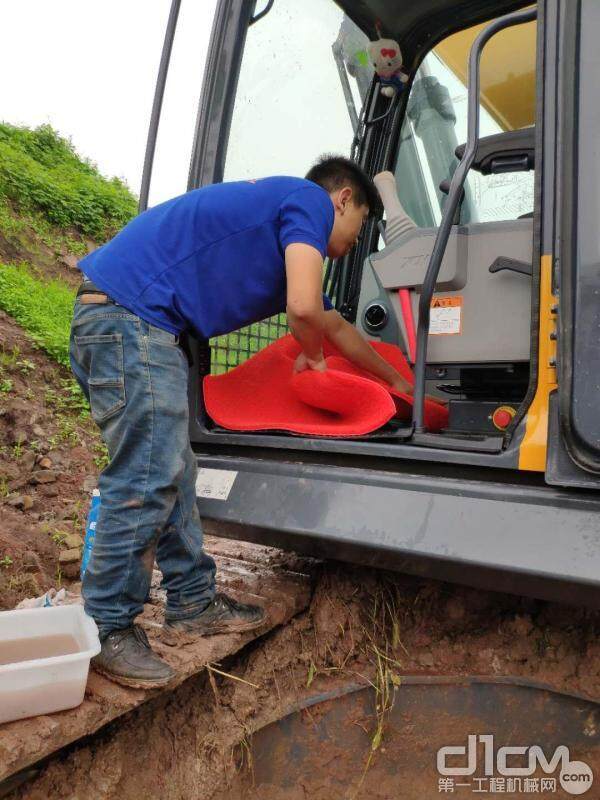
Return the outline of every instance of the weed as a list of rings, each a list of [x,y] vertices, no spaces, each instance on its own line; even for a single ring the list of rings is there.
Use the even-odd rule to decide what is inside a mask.
[[[28,374],[35,369],[35,364],[31,360],[23,359],[17,362],[17,367],[20,372],[24,375]]]
[[[7,555],[6,555],[0,558],[0,567],[7,569],[13,564],[13,560]]]
[[[12,451],[14,459],[18,460],[22,457],[23,451],[24,450],[22,442],[21,443],[20,441],[13,445]]]
[[[96,467],[100,470],[104,469],[108,464],[110,460],[108,451],[105,444],[102,440],[97,440],[93,446],[93,451],[98,455],[95,455],[93,460]]]
[[[14,367],[17,363],[20,353],[20,349],[16,345],[10,350],[4,350],[4,348],[0,348],[0,367],[1,369]]]
[[[9,577],[7,584],[7,589],[10,591],[18,592],[19,595],[33,597],[40,595],[40,587],[33,575],[21,572],[17,574]]]
[[[52,532],[51,537],[53,542],[58,545],[62,545],[65,539],[67,534],[62,531],[57,531],[53,533]]]
[[[5,498],[10,494],[10,490],[8,486],[8,480],[4,477],[0,477],[0,498]]]
[[[239,747],[239,754],[236,760],[237,764],[237,769],[239,772],[246,770],[252,775],[252,785],[254,786],[255,781],[254,772],[254,766],[250,738],[250,734],[246,733],[237,746]]]
[[[59,419],[59,436],[61,440],[69,442],[73,445],[79,444],[80,440],[79,435],[76,430],[73,422],[68,417],[61,416]]]
[[[66,519],[72,521],[75,527],[82,528],[84,521],[86,517],[86,510],[84,507],[84,502],[81,500],[76,500],[73,505]]]
[[[6,378],[0,381],[0,392],[6,393],[10,393],[13,388],[13,380]]]

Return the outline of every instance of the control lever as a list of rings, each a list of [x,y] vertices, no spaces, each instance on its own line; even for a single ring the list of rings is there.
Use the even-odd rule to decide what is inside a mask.
[[[532,264],[506,257],[497,257],[489,268],[489,272],[493,274],[505,270],[507,270],[532,277]]]
[[[403,208],[398,197],[395,178],[393,174],[387,170],[374,176],[373,181],[381,198],[386,213],[387,221],[385,232],[385,240],[386,244],[390,244],[397,239],[403,234],[416,228],[416,225]]]
[[[387,246],[405,233],[416,228],[415,224],[403,208],[398,197],[395,176],[387,170],[374,176],[373,181],[380,195],[386,213],[387,221],[384,237]],[[412,308],[412,302],[410,290],[406,288],[402,288],[398,291],[400,307],[405,327],[407,349],[410,360],[415,364],[416,356],[416,330]]]

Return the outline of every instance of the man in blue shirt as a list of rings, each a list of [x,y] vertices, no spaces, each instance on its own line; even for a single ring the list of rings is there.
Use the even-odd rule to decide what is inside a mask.
[[[115,238],[79,262],[85,277],[75,305],[70,350],[72,370],[89,399],[92,413],[109,451],[110,462],[99,477],[101,501],[94,546],[83,581],[85,609],[98,623],[102,649],[93,664],[98,671],[125,685],[148,688],[166,685],[176,673],[152,651],[143,630],[133,623],[148,596],[155,557],[162,572],[167,599],[162,637],[168,644],[184,643],[202,635],[254,629],[264,624],[265,611],[215,592],[215,561],[203,551],[201,525],[196,504],[196,462],[188,437],[187,361],[177,341],[186,332],[205,340],[286,311],[290,330],[302,348],[294,369],[326,370],[322,342],[326,336],[350,360],[404,392],[410,387],[334,309],[321,290],[324,257],[340,258],[352,249],[365,219],[379,208],[379,197],[370,179],[353,161],[340,157],[323,157],[303,179],[283,177],[215,185],[189,192],[136,216]]]

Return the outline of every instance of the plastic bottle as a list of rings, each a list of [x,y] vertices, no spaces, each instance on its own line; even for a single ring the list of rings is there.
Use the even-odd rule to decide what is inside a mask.
[[[96,527],[99,511],[101,499],[100,498],[100,490],[94,489],[92,495],[91,503],[87,519],[84,545],[82,558],[80,575],[82,580],[91,555],[95,539]]]

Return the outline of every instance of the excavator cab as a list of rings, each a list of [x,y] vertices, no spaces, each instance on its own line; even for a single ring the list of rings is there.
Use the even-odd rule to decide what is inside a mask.
[[[188,189],[223,180],[253,179],[275,174],[302,175],[322,152],[348,153],[375,179],[384,202],[385,217],[368,223],[352,253],[324,268],[324,289],[340,313],[370,339],[401,347],[415,372],[414,404],[410,420],[356,439],[226,430],[215,423],[205,409],[202,385],[206,375],[227,372],[287,332],[284,315],[210,342],[190,341],[190,437],[199,459],[198,499],[201,513],[222,535],[479,586],[597,606],[600,601],[600,550],[596,531],[600,506],[600,436],[596,410],[600,354],[595,333],[600,322],[599,254],[594,216],[598,183],[593,135],[600,110],[593,76],[597,58],[592,31],[600,29],[600,10],[592,0],[542,0],[535,5],[521,0],[427,0],[409,5],[393,0],[220,0],[217,7],[192,151]],[[408,82],[391,97],[386,96],[367,56],[368,43],[383,36],[399,41]],[[429,431],[423,414],[426,393],[448,401],[449,416],[443,430]],[[177,13],[172,11],[154,108],[159,110]],[[154,114],[143,186],[148,187],[159,115]]]

